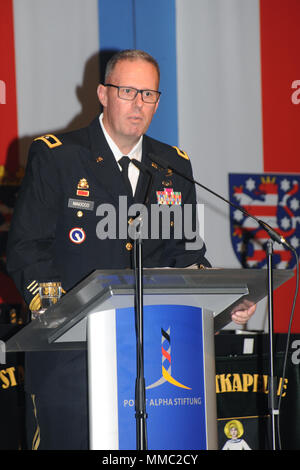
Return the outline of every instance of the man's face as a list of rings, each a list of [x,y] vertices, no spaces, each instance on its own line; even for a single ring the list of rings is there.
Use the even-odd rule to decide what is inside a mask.
[[[103,123],[108,133],[121,150],[128,151],[133,147],[138,140],[147,130],[155,113],[159,103],[152,104],[143,102],[140,92],[132,102],[118,98],[118,91],[116,88],[99,85],[98,90],[98,96],[100,101],[103,106]],[[157,71],[153,64],[142,60],[138,59],[133,61],[127,60],[123,60],[117,63],[107,81],[111,84],[118,86],[124,86],[133,87],[137,89],[145,89],[158,90],[159,83]]]

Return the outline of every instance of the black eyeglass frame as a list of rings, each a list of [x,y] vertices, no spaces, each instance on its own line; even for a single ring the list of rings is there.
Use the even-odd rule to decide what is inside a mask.
[[[160,97],[161,93],[160,91],[148,89],[136,89],[135,87],[127,86],[117,86],[113,84],[111,84],[107,83],[109,84],[104,84],[104,86],[109,87],[113,87],[118,89],[118,97],[121,99],[129,101],[134,101],[138,93],[141,93],[142,100],[146,103],[149,104],[156,104],[158,101]],[[121,97],[119,92],[121,88],[135,90],[136,92],[135,96],[132,99]],[[157,94],[157,98],[156,101],[145,101],[143,94],[143,92],[147,92],[148,91],[153,92]]]

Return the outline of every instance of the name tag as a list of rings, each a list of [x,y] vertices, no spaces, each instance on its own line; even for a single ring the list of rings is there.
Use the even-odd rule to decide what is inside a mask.
[[[84,200],[79,200],[70,198],[68,201],[68,207],[71,208],[84,210],[88,210],[92,211],[94,208],[94,201]]]

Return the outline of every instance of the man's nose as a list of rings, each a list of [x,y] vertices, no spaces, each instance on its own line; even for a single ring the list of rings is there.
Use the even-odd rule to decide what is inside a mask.
[[[144,102],[143,101],[142,97],[142,93],[143,92],[139,91],[136,96],[134,101],[135,105],[139,106],[140,107],[142,106]]]

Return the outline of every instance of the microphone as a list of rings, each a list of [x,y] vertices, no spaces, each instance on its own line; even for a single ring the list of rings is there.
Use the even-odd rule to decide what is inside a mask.
[[[171,166],[164,158],[158,156],[151,153],[149,155],[150,159],[164,169],[169,169],[171,170],[192,183],[197,185],[205,190],[209,192],[229,205],[233,207],[241,212],[246,216],[256,221],[256,222],[262,229],[266,231],[272,240],[284,246],[295,253],[296,253],[295,248],[291,246],[283,236],[278,233],[269,225],[265,222],[259,219],[255,216],[246,211],[245,209],[238,205],[228,200],[219,194],[190,177],[179,171],[175,166]]]
[[[152,177],[154,174],[154,170],[151,168],[146,167],[144,164],[139,161],[135,159],[131,159],[131,161],[138,169],[144,173],[149,173]]]

